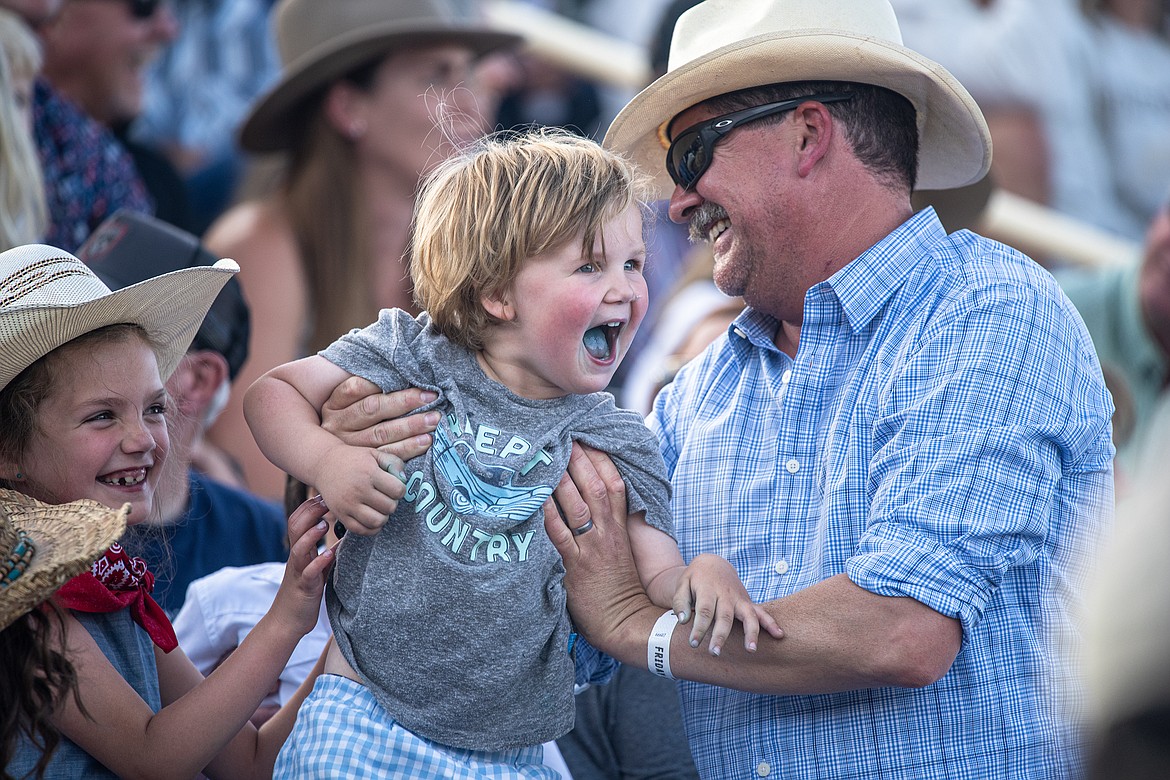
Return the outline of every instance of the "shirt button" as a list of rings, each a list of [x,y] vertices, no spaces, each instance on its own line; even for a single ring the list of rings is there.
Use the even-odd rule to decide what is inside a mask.
[[[788,369],[783,372],[781,380],[783,384],[789,383],[792,373],[791,369]]]
[[[760,777],[767,777],[770,773],[771,769],[769,764],[765,761],[761,761],[758,765],[756,769],[757,775]]]
[[[797,459],[793,458],[788,460],[785,464],[785,469],[791,474],[795,474],[799,471],[800,467],[800,463]]]
[[[788,572],[789,568],[789,563],[785,560],[781,559],[774,564],[774,570],[777,574],[782,575]]]

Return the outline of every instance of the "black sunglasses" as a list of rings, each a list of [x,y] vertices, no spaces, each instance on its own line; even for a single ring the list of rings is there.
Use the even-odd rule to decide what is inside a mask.
[[[695,184],[711,164],[715,145],[727,134],[738,127],[759,119],[793,109],[807,101],[830,103],[846,101],[852,98],[852,94],[817,94],[756,106],[722,115],[690,127],[672,141],[667,151],[666,162],[668,172],[674,182],[688,189]]]
[[[126,0],[132,15],[137,19],[148,19],[154,15],[163,0]]]
[[[124,0],[132,16],[138,20],[144,20],[149,19],[155,14],[159,7],[166,0]]]
[[[138,20],[145,20],[152,17],[165,0],[124,0],[132,16]]]

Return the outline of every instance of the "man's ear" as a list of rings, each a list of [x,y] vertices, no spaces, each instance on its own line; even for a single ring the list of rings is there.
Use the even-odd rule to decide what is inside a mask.
[[[488,313],[497,319],[503,321],[512,321],[515,317],[515,309],[510,301],[511,291],[504,291],[500,292],[488,294],[481,297],[481,304]]]
[[[172,381],[168,381],[168,388],[180,410],[196,419],[201,419],[203,414],[210,405],[222,384],[229,376],[229,368],[226,358],[218,352],[211,350],[191,350],[185,356]]]
[[[813,101],[807,101],[796,109],[796,117],[798,121],[800,147],[799,152],[798,171],[801,176],[807,176],[821,159],[828,153],[836,127],[827,107],[823,104]]]

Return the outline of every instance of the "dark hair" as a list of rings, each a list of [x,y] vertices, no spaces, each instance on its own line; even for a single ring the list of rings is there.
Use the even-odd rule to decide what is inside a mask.
[[[704,102],[720,112],[728,112],[771,102],[777,102],[811,94],[841,93],[853,95],[852,100],[825,104],[828,111],[842,126],[856,156],[868,169],[894,186],[905,187],[912,192],[916,184],[919,141],[916,114],[913,104],[903,96],[886,88],[850,82],[822,81],[802,81],[759,86],[717,96]],[[760,119],[760,123],[778,123],[784,115]]]
[[[377,319],[378,310],[369,293],[370,270],[379,260],[372,255],[360,226],[365,216],[365,203],[356,194],[353,173],[358,169],[353,145],[333,128],[324,109],[324,93],[317,101],[306,105],[306,120],[295,129],[296,142],[290,150],[288,164],[281,184],[298,250],[298,262],[306,277],[309,307],[306,346],[311,353],[323,349],[348,330]]]
[[[25,614],[0,632],[0,701],[5,702],[0,711],[0,766],[4,767],[2,780],[13,780],[7,770],[21,738],[28,740],[41,754],[34,769],[34,777],[42,778],[62,736],[51,720],[52,715],[70,694],[82,713],[86,714],[80,697],[76,669],[57,644],[64,631],[64,615],[60,608],[49,601],[44,606]]]

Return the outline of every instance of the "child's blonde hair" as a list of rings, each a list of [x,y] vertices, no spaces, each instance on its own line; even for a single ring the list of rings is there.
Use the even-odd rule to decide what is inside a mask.
[[[484,137],[442,164],[427,177],[417,200],[412,230],[410,267],[416,303],[428,312],[437,329],[453,341],[474,350],[482,347],[485,330],[496,320],[482,307],[482,298],[501,295],[511,286],[526,260],[565,246],[570,241],[581,240],[583,258],[592,255],[602,227],[632,205],[642,206],[650,195],[649,180],[633,163],[593,141],[555,128],[499,133]]]

